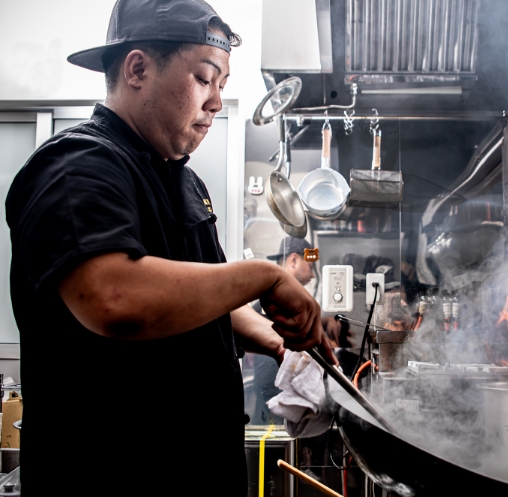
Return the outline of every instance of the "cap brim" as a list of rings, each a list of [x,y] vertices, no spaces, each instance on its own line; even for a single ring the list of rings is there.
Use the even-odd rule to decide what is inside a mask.
[[[85,50],[77,52],[68,56],[67,61],[75,65],[94,71],[101,72],[105,73],[105,67],[104,69],[102,58],[107,49],[113,47],[113,43],[108,45],[106,45]]]
[[[267,259],[272,260],[277,260],[278,258],[283,256],[283,254],[274,254],[276,255],[271,255],[267,256]]]

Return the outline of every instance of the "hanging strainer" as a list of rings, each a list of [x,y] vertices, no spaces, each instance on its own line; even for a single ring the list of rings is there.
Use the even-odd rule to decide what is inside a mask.
[[[350,174],[350,186],[351,190],[349,206],[370,207],[396,208],[402,200],[403,194],[403,186],[402,173],[399,171],[391,171],[381,170],[381,162],[380,158],[381,146],[381,131],[377,128],[371,128],[374,143],[373,150],[373,154],[372,169],[368,170],[355,169],[351,169]]]

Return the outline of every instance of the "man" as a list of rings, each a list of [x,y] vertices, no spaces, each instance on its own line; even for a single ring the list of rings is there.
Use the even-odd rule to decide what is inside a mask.
[[[243,261],[227,264],[218,241],[212,204],[204,184],[186,164],[222,107],[220,93],[228,79],[230,48],[241,41],[203,0],[119,0],[113,9],[106,45],[70,55],[70,63],[106,73],[107,97],[104,106],[98,105],[88,122],[52,137],[35,153],[14,180],[5,205],[12,239],[11,294],[21,342],[21,371],[24,405],[21,457],[23,496],[28,497],[48,491],[47,471],[59,471],[51,485],[51,495],[206,495],[218,488],[222,496],[246,496],[243,395],[235,342],[248,350],[281,359],[285,347],[301,350],[318,345],[332,362],[331,348],[323,337],[318,306],[297,281],[275,265],[261,261]],[[259,297],[274,326],[246,305]]]
[[[278,369],[278,364],[273,358],[261,355],[256,355],[251,358],[253,363],[253,388],[256,399],[254,411],[249,413],[252,424],[282,424],[283,420],[269,411],[265,403],[281,391],[274,384]],[[314,270],[314,262],[305,260],[304,255],[305,249],[312,249],[311,245],[304,239],[288,236],[281,241],[278,253],[266,256],[270,260],[274,261],[283,269],[299,281],[302,286],[306,285],[315,277]],[[338,346],[341,329],[341,323],[330,316],[323,316],[321,319],[323,327],[332,344]],[[251,307],[258,313],[264,314],[260,301],[255,301]]]
[[[302,286],[306,286],[315,277],[314,268],[314,261],[309,261],[305,260],[304,255],[305,249],[312,249],[311,245],[304,239],[288,236],[281,241],[278,254],[268,255],[267,259],[276,261],[279,266],[298,280]],[[322,319],[322,324],[330,340],[337,343],[341,327],[340,321],[336,321],[332,316],[324,316]]]

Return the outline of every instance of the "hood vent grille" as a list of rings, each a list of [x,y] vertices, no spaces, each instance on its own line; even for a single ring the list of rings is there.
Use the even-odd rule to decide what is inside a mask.
[[[385,83],[406,82],[419,83],[434,82],[438,84],[448,83],[475,76],[478,41],[478,13],[481,0],[346,0],[346,83]]]

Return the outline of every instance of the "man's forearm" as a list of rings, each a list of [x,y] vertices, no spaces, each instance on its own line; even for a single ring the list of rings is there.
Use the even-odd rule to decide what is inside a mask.
[[[149,256],[136,260],[129,259],[126,254],[116,253],[96,257],[82,264],[63,280],[59,287],[60,295],[75,317],[88,329],[102,335],[130,339],[153,339],[178,334],[199,327],[252,301],[275,284],[281,271],[276,265],[260,261],[245,261],[227,264],[206,264],[171,261]]]
[[[242,307],[233,311],[231,316],[236,343],[247,351],[265,355],[272,357],[280,363],[282,362],[284,353],[283,339],[272,329],[272,322],[255,312],[248,304]]]

